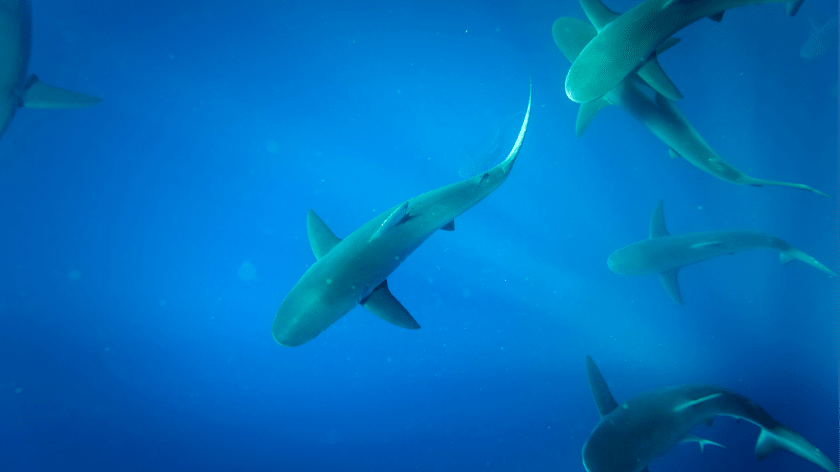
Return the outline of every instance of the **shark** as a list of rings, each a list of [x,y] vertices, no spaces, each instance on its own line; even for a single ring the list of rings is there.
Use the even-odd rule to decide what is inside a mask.
[[[612,11],[599,0],[579,0],[586,14],[598,31],[597,36],[587,44],[574,61],[566,77],[565,90],[568,97],[575,102],[582,103],[599,98],[615,87],[623,79],[638,68],[658,68],[657,64],[645,64],[655,60],[655,50],[679,30],[701,18],[708,17],[716,21],[721,21],[725,10],[742,6],[772,3],[788,3],[787,13],[793,17],[803,1],[775,0],[644,0],[623,14]]]
[[[683,304],[677,277],[678,272],[682,267],[716,257],[737,252],[761,248],[773,249],[780,252],[780,261],[785,264],[795,259],[803,262],[833,277],[838,275],[814,258],[783,240],[765,233],[742,231],[716,231],[676,234],[670,234],[665,225],[663,203],[660,199],[654,210],[650,222],[649,239],[634,243],[615,251],[608,257],[607,264],[611,271],[620,274],[658,274],[667,293],[676,303]]]
[[[837,466],[820,450],[799,434],[771,417],[763,408],[745,396],[714,386],[697,384],[667,387],[646,392],[635,396],[620,405],[614,399],[604,378],[592,358],[586,355],[586,370],[592,393],[601,418],[582,448],[583,464],[587,472],[647,472],[649,462],[663,455],[675,445],[684,442],[699,442],[702,451],[706,445],[723,446],[718,443],[691,435],[691,429],[700,422],[711,425],[714,416],[723,415],[749,421],[761,428],[756,444],[755,453],[758,460],[762,460],[778,449],[784,449],[811,462],[826,471],[838,472]]]
[[[55,87],[42,82],[36,75],[27,73],[30,56],[31,34],[31,6],[29,0],[0,0],[0,137],[6,130],[19,107],[47,109],[58,108],[76,108],[94,105],[102,100],[99,98]]]
[[[309,267],[280,304],[272,325],[272,335],[279,344],[290,347],[299,346],[313,339],[356,306],[360,305],[384,320],[405,329],[419,329],[419,325],[406,309],[390,292],[386,278],[426,240],[438,230],[454,230],[454,219],[488,196],[506,180],[519,153],[525,137],[531,110],[531,93],[529,98],[525,116],[513,148],[504,160],[487,171],[475,176],[422,194],[395,205],[364,224],[344,239],[339,239],[315,212],[310,209],[307,219],[307,233],[316,262]]]
[[[576,126],[576,134],[579,138],[599,110],[606,105],[615,105],[624,110],[646,127],[668,146],[671,157],[680,157],[701,170],[719,179],[733,184],[755,186],[779,186],[795,188],[815,193],[830,198],[827,194],[804,184],[764,179],[748,175],[734,167],[718,155],[696,130],[678,108],[672,100],[656,91],[652,99],[645,90],[647,80],[643,81],[637,73],[631,73],[602,96],[580,105]],[[569,61],[573,62],[598,33],[592,25],[575,18],[563,17],[555,21],[552,28],[552,34],[556,44]],[[667,41],[659,51],[674,45],[677,41]]]

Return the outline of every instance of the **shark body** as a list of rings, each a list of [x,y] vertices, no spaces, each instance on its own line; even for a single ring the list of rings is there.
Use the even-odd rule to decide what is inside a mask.
[[[18,109],[22,106],[33,108],[76,108],[97,104],[101,99],[83,94],[62,89],[45,84],[34,75],[27,75],[31,41],[31,6],[29,0],[0,0],[0,136],[4,133]]]
[[[775,420],[759,405],[740,394],[709,385],[687,385],[668,387],[640,394],[619,405],[614,399],[600,371],[590,356],[586,356],[587,376],[601,419],[584,445],[582,452],[583,463],[587,472],[634,472],[647,471],[647,464],[665,453],[678,443],[697,441],[702,448],[708,444],[724,447],[717,443],[691,435],[690,430],[701,421],[710,424],[714,416],[725,415],[748,421],[762,428],[754,450],[759,461],[778,449],[784,449],[811,462],[827,471],[837,472],[838,468],[821,451],[799,434]]]
[[[780,254],[780,260],[784,263],[797,259],[831,276],[836,277],[834,273],[814,258],[779,238],[762,233],[742,231],[716,231],[670,235],[666,228],[662,203],[660,200],[653,213],[650,224],[650,239],[637,242],[613,252],[606,263],[613,272],[621,274],[658,274],[666,291],[673,300],[682,304],[677,274],[682,267],[719,256],[752,249],[763,248],[778,250]]]
[[[681,157],[696,167],[717,178],[734,184],[756,186],[785,186],[813,192],[823,196],[829,196],[824,193],[804,184],[762,179],[750,176],[737,169],[719,156],[700,135],[671,100],[658,92],[653,99],[642,90],[646,87],[635,73],[631,73],[604,95],[592,101],[581,104],[576,124],[576,133],[579,137],[599,110],[609,104],[615,105],[624,110],[646,127],[668,146],[672,157]],[[583,21],[574,18],[564,17],[555,21],[552,32],[556,44],[571,63],[581,52],[598,34],[595,28]]]
[[[651,58],[656,49],[675,33],[686,26],[706,16],[720,22],[724,10],[737,7],[770,3],[789,3],[788,14],[793,16],[802,0],[792,3],[788,0],[645,0],[621,15],[608,9],[600,0],[580,0],[586,14],[598,31],[596,38],[589,42],[574,61],[566,77],[565,88],[568,97],[575,102],[583,103],[599,98],[618,85],[620,81]]]
[[[281,303],[272,325],[273,338],[281,345],[298,346],[312,339],[356,306],[360,304],[381,318],[403,328],[418,329],[419,325],[388,289],[386,278],[415,250],[436,231],[454,229],[454,219],[489,195],[506,180],[522,145],[530,116],[531,100],[529,95],[528,108],[514,147],[504,161],[482,174],[425,193],[392,207],[363,225],[343,240],[338,238],[311,209],[308,215],[307,227],[310,243],[317,260],[304,274]]]

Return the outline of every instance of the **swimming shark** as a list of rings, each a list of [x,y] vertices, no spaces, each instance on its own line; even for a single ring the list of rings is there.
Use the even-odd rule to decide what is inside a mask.
[[[62,89],[45,84],[33,74],[27,76],[31,41],[31,6],[29,0],[0,0],[0,137],[5,132],[16,112],[22,106],[29,108],[75,108],[88,106],[98,103],[101,99],[80,93]]]
[[[838,276],[814,258],[784,241],[771,235],[756,232],[738,231],[717,231],[677,234],[671,236],[666,228],[662,201],[659,201],[653,212],[650,223],[650,239],[637,242],[613,252],[608,258],[607,265],[614,272],[620,274],[658,274],[666,291],[673,300],[679,304],[683,304],[677,277],[677,273],[682,267],[726,254],[760,248],[779,250],[782,264],[797,259],[833,277]]]
[[[603,96],[580,105],[576,126],[576,136],[581,136],[586,127],[602,107],[611,104],[620,107],[645,126],[667,145],[672,157],[682,157],[696,167],[724,181],[736,184],[755,186],[782,186],[796,188],[816,193],[828,197],[825,193],[803,184],[763,179],[750,176],[737,169],[720,157],[699,134],[672,101],[657,92],[652,100],[642,89],[646,87],[635,73],[631,73]],[[556,44],[570,62],[574,60],[597,33],[593,26],[575,18],[564,17],[554,21],[552,33]],[[676,42],[668,42],[665,46],[669,47]]]
[[[787,0],[644,0],[623,14],[612,11],[599,0],[579,0],[586,14],[598,31],[597,37],[589,42],[574,61],[566,77],[565,90],[568,97],[575,102],[583,103],[599,98],[618,85],[620,81],[647,61],[655,58],[655,50],[675,33],[693,22],[705,17],[721,22],[724,10],[742,6],[772,3],[788,3],[787,13],[792,16],[801,4],[801,0],[794,2]]]
[[[647,472],[648,462],[663,455],[675,445],[682,442],[699,442],[702,451],[705,445],[723,446],[715,442],[694,436],[689,431],[700,422],[710,424],[715,415],[725,415],[748,421],[762,428],[756,443],[755,453],[758,460],[762,460],[778,449],[784,449],[809,461],[827,471],[838,472],[836,465],[816,447],[799,434],[774,419],[760,406],[744,396],[718,387],[706,385],[685,385],[662,388],[637,395],[619,405],[614,399],[602,375],[591,357],[586,355],[586,367],[592,393],[601,418],[583,447],[582,454],[583,464],[587,472]]]
[[[437,230],[454,230],[454,219],[489,195],[506,180],[522,146],[530,116],[531,96],[529,92],[528,107],[513,149],[503,161],[484,173],[428,192],[398,204],[367,222],[343,240],[338,238],[311,209],[308,214],[307,231],[311,247],[317,260],[303,275],[281,303],[272,325],[273,338],[280,344],[286,346],[298,346],[310,341],[357,305],[361,305],[379,317],[397,326],[409,329],[419,329],[419,325],[404,307],[389,291],[387,277],[414,251]]]

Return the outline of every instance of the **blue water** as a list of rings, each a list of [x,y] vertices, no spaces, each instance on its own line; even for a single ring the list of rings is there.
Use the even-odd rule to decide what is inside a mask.
[[[586,353],[595,359],[619,402],[643,391],[685,383],[709,383],[744,393],[838,462],[838,281],[797,261],[782,267],[773,251],[746,252],[697,264],[680,271],[684,307],[670,301],[655,276],[621,276],[608,271],[605,260],[613,250],[646,237],[651,210],[663,198],[668,226],[673,233],[726,229],[760,230],[785,239],[838,271],[838,202],[794,189],[741,187],[718,180],[669,155],[666,146],[619,108],[604,108],[580,139],[573,134],[577,107],[562,90],[568,63],[551,40],[551,23],[560,16],[585,17],[576,1],[381,2],[136,2],[34,2],[31,70],[46,82],[104,98],[97,106],[75,110],[20,110],[0,144],[0,429],[0,471],[314,471],[477,470],[582,471],[580,448],[599,419],[583,368]],[[808,16],[819,24],[837,12],[830,0],[808,0],[794,19],[784,15],[782,4],[728,10],[722,23],[703,20],[678,33],[683,40],[659,59],[685,97],[678,105],[713,148],[733,165],[757,177],[802,182],[838,197],[837,48],[805,61],[798,52],[810,35]],[[526,141],[510,177],[496,192],[456,220],[456,231],[435,234],[389,278],[390,289],[424,328],[402,331],[357,307],[311,342],[295,349],[277,345],[269,332],[277,306],[314,259],[306,237],[306,212],[313,208],[340,237],[402,200],[455,181],[468,155],[489,150],[500,127],[512,122],[501,147],[510,149],[527,102],[529,80],[533,82],[533,108]],[[649,467],[657,471],[815,471],[819,468],[782,450],[759,464],[752,455],[758,427],[724,417],[696,432],[728,448],[679,445]],[[608,5],[623,12],[634,2],[617,0]]]

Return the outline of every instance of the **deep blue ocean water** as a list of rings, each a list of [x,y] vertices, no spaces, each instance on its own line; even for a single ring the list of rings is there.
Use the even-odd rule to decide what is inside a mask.
[[[729,185],[668,154],[666,146],[619,108],[604,108],[580,139],[573,134],[577,105],[566,98],[563,83],[569,64],[552,41],[551,24],[560,16],[586,17],[574,1],[352,2],[135,2],[34,2],[31,70],[48,83],[104,98],[97,106],[75,110],[20,110],[0,143],[0,357],[0,471],[336,470],[583,471],[580,448],[599,419],[585,375],[584,356],[593,356],[619,402],[647,390],[686,383],[711,383],[744,394],[838,461],[838,281],[797,261],[782,267],[774,251],[750,251],[689,266],[679,273],[685,306],[672,303],[654,276],[621,276],[608,270],[605,259],[613,250],[647,237],[650,212],[661,198],[671,233],[739,228],[772,233],[838,270],[838,202],[794,189]],[[804,60],[799,51],[817,26],[838,14],[829,0],[807,0],[796,17],[785,17],[783,4],[727,10],[723,23],[701,20],[678,33],[682,41],[659,60],[685,96],[678,106],[722,158],[753,176],[805,183],[838,198],[838,76],[836,35],[820,56]],[[502,158],[510,149],[527,103],[529,81],[533,81],[533,110],[524,146],[509,178],[497,191],[456,220],[456,231],[436,233],[388,278],[391,290],[423,327],[416,331],[397,329],[357,307],[314,340],[296,349],[275,344],[270,329],[277,306],[314,259],[307,240],[306,213],[313,208],[341,238],[395,203],[452,182],[501,135]],[[728,448],[679,445],[649,466],[651,471],[819,471],[784,450],[757,464],[753,452],[758,427],[723,416],[695,432]],[[614,0],[608,6],[625,12],[634,2]]]

